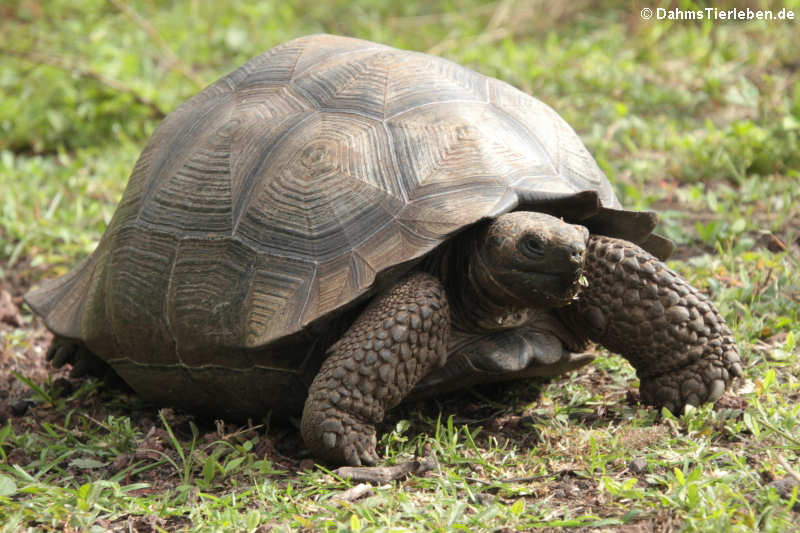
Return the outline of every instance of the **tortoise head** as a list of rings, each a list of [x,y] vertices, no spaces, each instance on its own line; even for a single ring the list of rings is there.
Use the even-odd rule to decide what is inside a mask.
[[[488,225],[483,234],[480,249],[489,284],[494,286],[494,297],[501,299],[513,299],[527,307],[548,307],[567,305],[580,290],[580,279],[583,272],[584,256],[589,235],[588,228],[567,223],[558,218],[542,213],[526,211],[518,211],[499,216]]]

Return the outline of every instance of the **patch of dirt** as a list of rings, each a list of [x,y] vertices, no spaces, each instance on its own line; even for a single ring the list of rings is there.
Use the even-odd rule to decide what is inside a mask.
[[[178,517],[173,517],[163,518],[156,515],[142,515],[137,516],[128,516],[124,520],[110,521],[96,521],[100,526],[106,528],[110,531],[124,531],[134,533],[153,533],[165,531],[172,531],[187,530],[193,525],[189,519]]]
[[[53,380],[64,376],[63,372],[50,372],[46,364],[44,356],[51,340],[52,336],[38,319],[34,319],[29,313],[23,313],[23,296],[30,287],[33,273],[28,261],[19,261],[14,269],[8,269],[6,264],[1,267],[5,275],[0,282],[0,423],[22,411],[24,402],[31,391],[15,377],[14,372],[22,375],[37,383],[45,383],[51,375]]]

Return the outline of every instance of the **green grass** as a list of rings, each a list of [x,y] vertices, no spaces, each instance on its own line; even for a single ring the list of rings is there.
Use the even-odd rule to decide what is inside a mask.
[[[219,2],[13,1],[0,5],[0,259],[5,289],[16,294],[33,280],[58,275],[93,250],[110,218],[140,149],[164,113],[249,58],[293,37],[323,31],[356,36],[414,50],[431,51],[513,84],[549,103],[577,130],[630,208],[659,210],[662,231],[680,245],[671,266],[712,296],[740,345],[746,373],[716,408],[697,408],[676,419],[626,399],[637,383],[632,369],[618,357],[603,354],[595,365],[542,386],[518,385],[499,391],[477,390],[431,404],[402,406],[384,425],[379,451],[392,464],[425,452],[436,457],[439,468],[425,475],[374,488],[355,503],[336,499],[350,484],[307,461],[296,430],[288,426],[216,427],[182,413],[154,409],[133,396],[108,391],[91,382],[49,379],[24,365],[41,355],[41,325],[25,312],[23,327],[0,329],[3,369],[20,368],[18,377],[3,375],[12,402],[25,387],[35,403],[25,417],[10,418],[0,426],[0,532],[31,528],[69,530],[139,529],[352,531],[550,529],[732,531],[789,531],[797,523],[798,493],[779,493],[769,484],[800,470],[800,375],[798,340],[800,305],[800,55],[797,20],[747,23],[642,21],[638,13],[645,3],[477,2],[368,1],[223,3]],[[791,9],[800,18],[800,2],[746,2],[753,9]]]

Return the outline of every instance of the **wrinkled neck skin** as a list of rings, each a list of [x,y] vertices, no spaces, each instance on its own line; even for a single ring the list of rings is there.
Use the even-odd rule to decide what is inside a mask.
[[[527,318],[526,309],[533,306],[529,295],[523,298],[504,287],[493,275],[482,254],[481,245],[483,240],[474,236],[473,232],[469,231],[450,240],[444,251],[433,258],[426,269],[441,279],[446,288],[453,327],[456,331],[475,333],[498,331],[518,326]]]

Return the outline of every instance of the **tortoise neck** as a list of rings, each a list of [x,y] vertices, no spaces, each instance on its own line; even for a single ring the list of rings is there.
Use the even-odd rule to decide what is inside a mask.
[[[492,276],[492,272],[483,259],[481,247],[480,227],[473,230],[464,232],[449,241],[442,253],[437,255],[426,270],[437,276],[445,286],[451,313],[453,327],[457,330],[472,332],[501,330],[509,327],[505,320],[527,306],[520,301],[518,305],[514,305],[520,298],[506,289]]]

